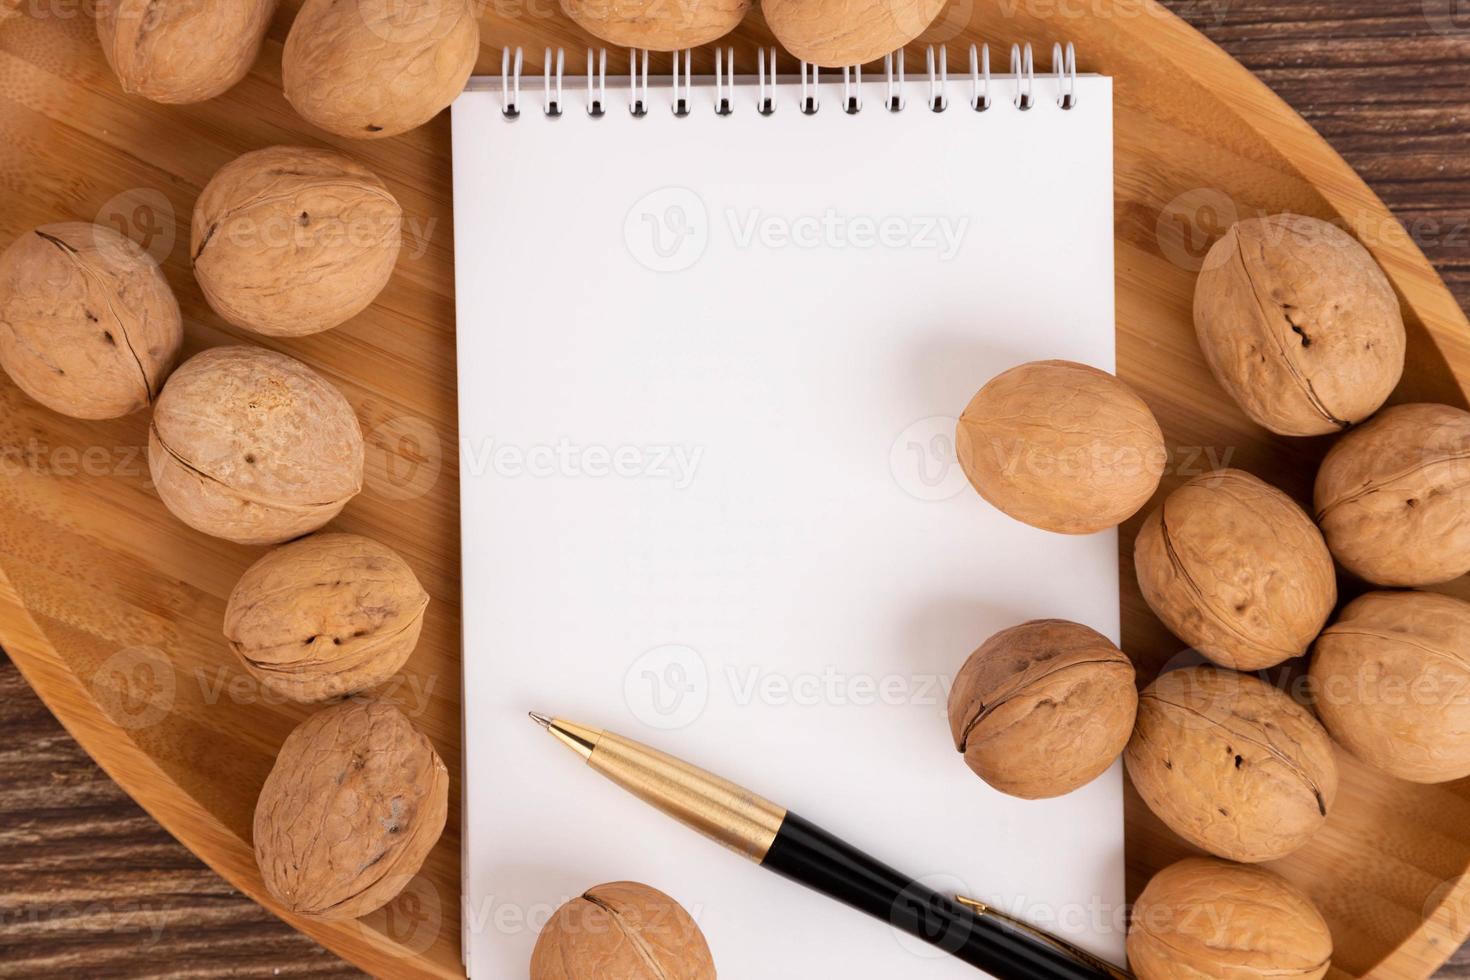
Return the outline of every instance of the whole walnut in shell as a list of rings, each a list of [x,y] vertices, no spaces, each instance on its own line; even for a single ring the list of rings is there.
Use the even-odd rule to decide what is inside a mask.
[[[441,835],[447,819],[449,773],[429,741],[392,703],[355,697],[317,712],[296,727],[284,742],[259,795],[254,815],[254,851],[266,888],[277,901],[294,913],[327,919],[345,919],[363,916],[392,900],[410,882]]]
[[[1135,903],[1127,942],[1128,962],[1140,980],[1246,980],[1251,977],[1278,980],[1320,980],[1328,971],[1333,948],[1329,926],[1304,892],[1270,870],[1205,858],[1188,858],[1163,869],[1150,881]]]
[[[823,67],[842,67],[867,63],[905,46],[927,29],[944,7],[945,0],[762,0],[762,11],[774,35],[787,51],[801,60]]]
[[[1194,294],[1194,316],[1198,340],[1214,376],[1255,422],[1278,434],[1302,436],[1332,433],[1365,419],[1384,403],[1403,373],[1406,338],[1398,299],[1384,274],[1367,250],[1347,233],[1323,221],[1290,213],[1239,222],[1209,251]]]
[[[1140,695],[1135,730],[1124,754],[1127,770],[1141,797],[1159,818],[1185,840],[1221,857],[1251,863],[1277,859],[1299,848],[1324,824],[1337,794],[1338,772],[1330,738],[1312,714],[1279,690],[1254,677],[1211,667],[1195,667],[1164,673]]]
[[[1322,462],[1313,492],[1317,520],[1334,557],[1348,570],[1374,584],[1402,586],[1428,585],[1449,581],[1470,571],[1470,413],[1445,404],[1409,404],[1390,407],[1337,441]]]
[[[1121,380],[1096,368],[1068,361],[1050,360],[1021,364],[994,377],[974,396],[958,421],[956,436],[957,455],[965,474],[982,497],[1009,516],[1042,529],[1082,535],[1114,527],[1143,507],[1157,487],[1167,458],[1162,433],[1148,406]]]
[[[73,222],[42,226],[23,234],[0,255],[0,366],[26,394],[52,410],[81,419],[109,419],[126,415],[153,402],[177,357],[183,339],[179,307],[155,260],[129,239],[103,226]]]
[[[1056,619],[1031,621],[995,634],[971,655],[958,674],[947,705],[954,744],[972,770],[994,788],[1011,795],[1031,799],[1061,796],[1089,783],[1113,764],[1131,736],[1137,704],[1134,667],[1125,655],[1102,634],[1077,623]]]
[[[192,216],[191,253],[196,278],[211,307],[232,324],[270,336],[299,336],[319,332],[344,322],[368,307],[390,279],[400,249],[402,210],[379,177],[349,158],[327,150],[277,146],[245,154],[216,172],[198,199]]]
[[[257,348],[223,347],[207,350],[179,366],[157,401],[149,434],[149,469],[160,497],[175,515],[196,530],[243,544],[275,544],[315,530],[333,518],[362,487],[364,444],[355,412],[339,390],[307,366],[285,355]]]
[[[469,0],[412,0],[408,3],[385,3],[380,0],[305,0],[292,26],[283,53],[282,71],[286,98],[303,118],[326,131],[351,138],[385,138],[411,130],[433,118],[460,94],[475,65],[480,43],[476,18]]]
[[[313,702],[364,690],[388,680],[405,662],[417,643],[429,598],[408,564],[393,550],[370,539],[350,534],[318,534],[281,546],[260,559],[245,572],[230,595],[225,614],[224,635],[249,672],[268,689],[297,701]]]
[[[618,46],[659,51],[675,51],[707,44],[729,33],[739,24],[752,5],[752,0],[560,0],[563,11],[580,26],[600,39]]]
[[[716,971],[705,937],[690,914],[671,897],[649,886],[630,881],[598,885],[560,907],[539,934],[532,956],[530,980],[716,980]]]
[[[1331,557],[1317,527],[1288,496],[1246,472],[1228,469],[1195,477],[1172,492],[1144,521],[1135,543],[1135,568],[1142,595],[1158,618],[1177,636],[1217,663],[1240,670],[1264,669],[1303,654],[1324,625],[1336,602],[1336,579]]]
[[[279,0],[100,0],[96,25],[103,52],[125,91],[159,102],[176,104],[200,102],[222,94],[244,78],[254,64]]]
[[[1470,603],[1440,594],[1413,592],[1372,592],[1350,602],[1316,641],[1310,672],[1318,715],[1334,738],[1362,761],[1393,776],[1416,783],[1439,783],[1470,776],[1470,645]]]

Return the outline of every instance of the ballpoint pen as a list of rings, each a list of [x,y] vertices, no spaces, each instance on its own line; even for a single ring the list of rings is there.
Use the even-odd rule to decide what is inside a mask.
[[[873,916],[1003,980],[1124,980],[1132,975],[1079,948],[979,901],[941,894],[887,866],[791,812],[743,788],[681,760],[625,737],[532,712],[530,717],[585,760],[586,764],[635,796],[704,835],[771,870]]]

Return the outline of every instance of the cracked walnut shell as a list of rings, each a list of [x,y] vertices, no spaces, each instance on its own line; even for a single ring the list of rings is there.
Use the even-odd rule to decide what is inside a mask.
[[[907,45],[927,29],[943,9],[945,0],[762,0],[762,11],[772,32],[785,49],[801,60],[823,67],[838,68],[871,62]]]
[[[209,349],[187,361],[173,374],[158,400],[149,433],[149,467],[157,492],[170,511],[196,530],[243,544],[274,544],[314,531],[336,516],[362,486],[364,443],[354,410],[339,390],[307,366],[287,356],[259,348],[234,346]]]
[[[1253,421],[1278,434],[1300,436],[1333,433],[1368,418],[1390,395],[1403,373],[1406,339],[1399,301],[1384,273],[1366,249],[1346,232],[1318,219],[1289,214],[1240,221],[1209,251],[1194,294],[1194,318],[1199,344],[1215,377]]]
[[[1335,739],[1366,764],[1395,777],[1417,783],[1441,783],[1470,776],[1470,633],[1470,602],[1439,594],[1411,591],[1369,593],[1350,602],[1315,643],[1310,673],[1318,715]]]
[[[1140,980],[1176,980],[1181,977],[1228,980],[1269,977],[1275,980],[1320,980],[1328,971],[1333,949],[1329,927],[1306,894],[1274,872],[1260,867],[1244,866],[1207,858],[1186,858],[1158,872],[1141,893],[1133,909],[1127,942],[1128,962]]]
[[[346,137],[365,139],[391,137],[425,124],[453,101],[464,88],[478,57],[480,38],[474,10],[468,0],[414,0],[408,3],[385,3],[380,0],[305,0],[292,26],[283,51],[282,70],[286,98],[303,118],[324,130]]]
[[[266,888],[284,907],[297,914],[328,919],[344,919],[362,916],[391,901],[412,879],[441,835],[446,822],[449,774],[430,742],[392,703],[355,697],[314,713],[292,731],[282,746],[257,800],[253,831],[255,856]]]
[[[255,62],[279,0],[104,0],[98,5],[96,29],[106,59],[126,92],[163,103],[182,104],[204,101],[220,95],[244,78]]]
[[[1202,849],[1231,860],[1253,863],[1277,859],[1297,849],[1322,827],[1335,800],[1339,776],[1330,738],[1312,714],[1283,692],[1252,676],[1210,667],[1192,667],[1163,674],[1140,695],[1135,730],[1124,754],[1127,770],[1139,794],[1152,811],[1179,836]]]
[[[1216,663],[1239,670],[1259,670],[1302,655],[1321,630],[1336,603],[1336,579],[1331,557],[1318,529],[1290,497],[1244,471],[1229,469],[1197,476],[1172,492],[1145,520],[1135,542],[1135,567],[1141,593],[1152,610],[1170,631]]]
[[[580,26],[600,39],[618,46],[659,51],[677,51],[713,42],[735,29],[752,6],[752,0],[560,0],[562,10]]]
[[[618,882],[599,885],[561,906],[539,933],[529,969],[531,980],[716,980],[716,971],[705,937],[690,914],[671,897],[647,885],[631,882]]]
[[[402,210],[378,176],[349,158],[327,150],[279,146],[247,153],[221,168],[211,179],[195,204],[191,225],[191,257],[196,278],[211,307],[232,324],[269,336],[303,336],[338,326],[369,306],[389,281],[400,250]]]
[[[171,289],[153,258],[126,237],[106,227],[78,222],[45,225],[24,233],[0,255],[0,366],[26,394],[51,410],[76,418],[97,420],[124,416],[153,403],[177,357],[182,341],[180,311]]]
[[[993,377],[970,401],[956,427],[956,455],[971,484],[983,498],[1008,515],[1033,526],[1062,533],[1086,534],[1114,527],[1141,509],[1157,488],[1167,458],[1162,433],[1148,406],[1121,379],[1087,365],[1059,359],[1022,364]]]
[[[1318,520],[1332,554],[1344,568],[1365,580],[1379,585],[1416,586],[1446,582],[1470,571],[1470,413],[1446,404],[1406,404],[1387,408],[1359,428],[1342,436],[1327,453],[1316,478],[1313,500]]]
[[[1055,619],[1031,621],[996,633],[971,655],[957,675],[948,703],[949,722],[956,749],[963,754],[967,765],[993,788],[1010,795],[1028,799],[1056,797],[1080,788],[1106,771],[1120,755],[1132,732],[1137,704],[1135,672],[1129,659],[1103,635],[1081,624]]]
[[[296,701],[313,702],[365,690],[387,680],[402,666],[418,642],[429,597],[406,562],[388,546],[353,534],[318,534],[276,548],[247,569],[231,593],[225,613],[224,634],[248,671],[268,689]]]

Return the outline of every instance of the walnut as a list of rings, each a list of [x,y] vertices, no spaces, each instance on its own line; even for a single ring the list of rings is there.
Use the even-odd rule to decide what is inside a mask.
[[[1336,602],[1336,579],[1331,557],[1317,527],[1287,495],[1244,471],[1230,469],[1198,476],[1173,491],[1144,521],[1135,543],[1135,568],[1142,595],[1155,614],[1174,634],[1217,663],[1240,670],[1262,669],[1302,655],[1325,623]]]
[[[1305,893],[1272,871],[1205,858],[1188,858],[1163,869],[1150,881],[1135,903],[1127,944],[1129,963],[1140,980],[1178,980],[1182,978],[1272,978],[1276,980],[1320,980],[1328,971],[1334,945],[1327,924]]]
[[[1167,457],[1161,431],[1148,406],[1121,380],[1096,368],[1068,361],[1050,360],[1019,365],[993,378],[970,400],[957,425],[956,444],[959,461],[974,488],[991,504],[1017,520],[1054,532],[1085,534],[1116,526],[1143,506],[1157,488]]]
[[[1253,863],[1279,858],[1301,847],[1324,824],[1337,794],[1338,772],[1330,738],[1312,714],[1281,691],[1252,676],[1209,667],[1193,667],[1163,674],[1140,695],[1136,727],[1123,756],[1130,776],[1142,799],[1163,822],[1188,842],[1224,858]]]
[[[372,699],[354,698],[316,712],[294,729],[282,746],[256,804],[253,833],[256,858],[266,889],[293,913],[327,919],[357,918],[386,904],[404,888],[422,864],[445,828],[450,775],[428,739],[392,704]]]
[[[303,364],[287,356],[259,348],[225,347],[206,350],[178,368],[157,401],[149,434],[149,469],[159,495],[172,513],[197,530],[243,544],[274,544],[313,531],[332,519],[361,488],[364,454],[362,434],[352,407],[334,386]]]
[[[212,308],[232,324],[270,336],[300,336],[326,330],[348,320],[369,306],[390,278],[400,250],[402,210],[378,176],[349,158],[327,150],[279,146],[246,153],[214,174],[197,201],[193,212],[191,253],[196,278]]]
[[[103,226],[73,222],[42,226],[23,234],[0,255],[0,366],[25,393],[51,410],[81,419],[108,419],[127,415],[152,403],[177,358],[183,338],[179,307],[155,260],[129,239]]]
[[[1290,213],[1239,222],[1209,251],[1194,294],[1194,317],[1199,344],[1214,375],[1253,420],[1275,433],[1301,436],[1332,433],[1365,419],[1384,403],[1403,373],[1406,337],[1398,300],[1385,275],[1365,248],[1347,233],[1323,221]]]
[[[836,68],[867,63],[905,46],[927,29],[944,7],[944,0],[763,0],[762,11],[772,32],[785,49],[798,58],[820,66]]]
[[[705,937],[690,914],[672,898],[649,886],[630,881],[599,885],[561,906],[542,930],[535,945],[530,970],[530,980],[716,980],[716,971]]]
[[[1326,456],[1316,478],[1313,503],[1330,551],[1342,566],[1365,580],[1381,585],[1414,586],[1446,582],[1470,571],[1470,413],[1447,405],[1411,404],[1388,407],[1361,427],[1340,437]]]
[[[429,597],[406,562],[390,548],[364,537],[348,534],[319,534],[276,548],[246,570],[230,595],[225,614],[224,634],[248,671],[268,689],[297,701],[313,702],[364,690],[387,680],[403,665],[417,643]]]
[[[560,0],[563,11],[580,26],[597,37],[614,45],[658,51],[676,51],[713,42],[736,28],[752,5],[752,0]]]
[[[105,57],[126,92],[164,103],[194,103],[217,97],[242,80],[254,64],[279,0],[99,0],[96,27]]]
[[[971,769],[991,786],[1010,795],[1032,799],[1062,796],[1092,781],[1116,761],[1132,732],[1137,704],[1134,667],[1125,655],[1102,634],[1077,623],[1053,619],[1028,622],[996,633],[970,656],[957,676],[947,704],[954,743]]]
[[[1368,593],[1349,603],[1315,643],[1310,673],[1318,714],[1333,737],[1362,761],[1393,776],[1416,783],[1439,783],[1470,776],[1470,698],[1470,603],[1444,595],[1413,591]]]
[[[434,117],[460,94],[475,65],[479,50],[479,29],[469,0],[414,0],[410,3],[385,3],[380,0],[305,0],[292,26],[284,48],[282,68],[286,98],[303,118],[328,132],[359,139],[390,137],[415,128]]]

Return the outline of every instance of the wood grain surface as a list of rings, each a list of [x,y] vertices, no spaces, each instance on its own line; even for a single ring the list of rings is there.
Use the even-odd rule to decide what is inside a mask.
[[[358,972],[225,884],[127,798],[62,730],[7,661],[0,665],[0,839],[0,976],[359,976]],[[1251,68],[1316,125],[1373,186],[1440,271],[1463,306],[1470,306],[1470,4],[1463,0],[1177,0],[1169,5]],[[1441,975],[1470,977],[1470,955],[1462,952]],[[1034,0],[1039,5],[1087,8],[1086,0]],[[32,188],[5,185],[0,195],[27,194]]]

